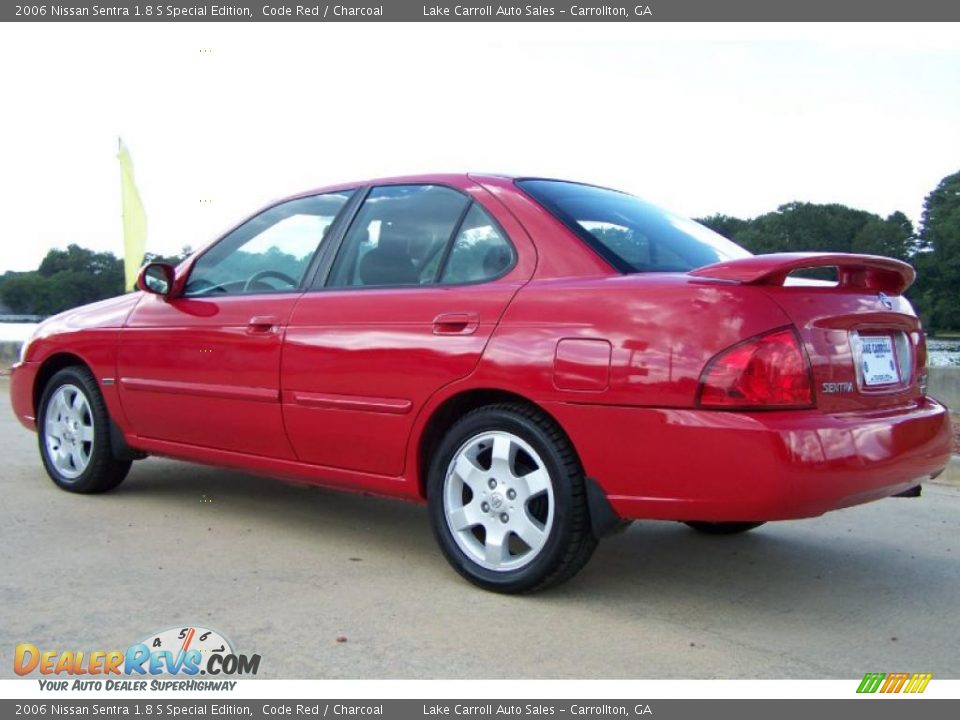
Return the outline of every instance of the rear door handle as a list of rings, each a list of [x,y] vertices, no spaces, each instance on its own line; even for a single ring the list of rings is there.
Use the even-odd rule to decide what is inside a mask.
[[[434,334],[443,335],[469,335],[476,331],[479,325],[479,313],[444,313],[433,319],[433,330]]]
[[[253,334],[264,334],[272,332],[279,323],[278,317],[273,316],[255,316],[249,319],[247,332]]]

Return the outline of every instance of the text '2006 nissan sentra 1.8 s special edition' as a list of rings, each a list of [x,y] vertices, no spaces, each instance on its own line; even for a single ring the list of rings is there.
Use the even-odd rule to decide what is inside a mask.
[[[800,518],[911,491],[944,469],[950,455],[950,420],[943,406],[926,395],[926,342],[916,315],[903,294],[915,277],[910,265],[883,257],[823,253],[754,255],[702,226],[621,192],[558,180],[466,175],[431,175],[346,184],[307,193],[270,205],[176,267],[154,262],[141,269],[137,292],[67,312],[44,322],[25,346],[12,375],[12,401],[20,422],[38,432],[42,463],[57,486],[76,492],[106,491],[123,481],[134,459],[154,454],[345,489],[426,502],[439,546],[456,571],[479,586],[508,593],[535,590],[567,580],[587,562],[599,538],[633,519],[676,520],[708,534],[745,532],[767,521]]]

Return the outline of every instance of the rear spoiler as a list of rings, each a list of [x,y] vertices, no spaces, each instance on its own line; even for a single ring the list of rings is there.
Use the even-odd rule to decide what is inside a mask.
[[[713,264],[688,272],[691,276],[736,282],[751,285],[783,285],[788,275],[796,270],[826,267],[836,267],[838,272],[838,286],[842,288],[859,289],[896,295],[902,294],[913,282],[916,276],[914,269],[905,262],[880,256],[838,253],[779,253],[760,255]]]

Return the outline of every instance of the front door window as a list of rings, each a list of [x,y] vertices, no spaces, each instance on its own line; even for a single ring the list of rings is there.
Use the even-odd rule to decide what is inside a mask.
[[[326,237],[338,214],[350,198],[350,191],[295,199],[270,208],[240,226],[203,254],[194,265],[183,294],[190,296],[215,296],[260,293],[290,292],[299,289],[312,259]]]

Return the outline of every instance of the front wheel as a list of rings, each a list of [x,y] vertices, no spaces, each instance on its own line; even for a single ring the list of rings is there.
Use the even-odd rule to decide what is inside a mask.
[[[587,562],[597,543],[591,530],[582,469],[569,440],[547,416],[523,405],[505,404],[481,408],[466,415],[450,429],[429,466],[428,489],[431,520],[439,545],[452,566],[467,579],[485,589],[511,594],[541,589],[568,580]]]
[[[763,521],[735,522],[717,522],[695,521],[689,521],[684,523],[691,528],[701,533],[713,535],[727,535],[740,534],[752,530],[765,524]]]
[[[37,425],[40,454],[48,476],[61,488],[76,493],[95,493],[110,490],[122,482],[129,470],[132,462],[116,460],[113,456],[110,440],[110,423],[105,404],[92,374],[85,367],[75,366],[63,369],[54,374],[45,387],[40,400]]]

